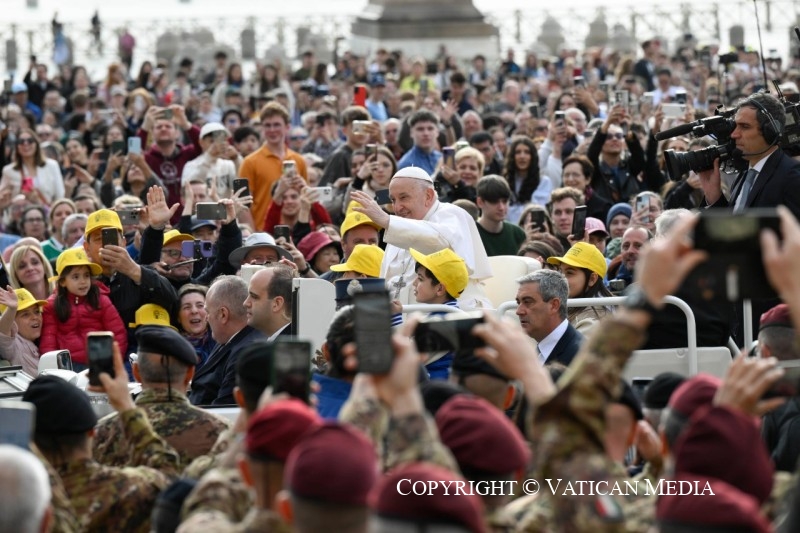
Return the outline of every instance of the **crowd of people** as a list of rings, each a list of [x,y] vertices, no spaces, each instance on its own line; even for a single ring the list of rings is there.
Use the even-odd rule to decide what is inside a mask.
[[[67,348],[75,371],[88,370],[87,334],[103,330],[113,334],[114,376],[103,372],[89,390],[105,393],[115,413],[99,420],[86,394],[56,375],[35,378],[21,398],[37,407],[30,453],[0,444],[0,531],[473,531],[593,531],[796,530],[798,397],[763,397],[784,375],[777,362],[797,359],[800,308],[800,165],[781,144],[783,129],[797,119],[774,94],[760,91],[759,54],[745,48],[728,55],[687,45],[668,53],[656,39],[643,42],[637,58],[602,48],[516,62],[511,51],[496,67],[479,55],[464,69],[444,51],[431,61],[381,49],[369,58],[347,53],[331,66],[305,51],[296,70],[277,62],[259,64],[251,77],[222,51],[211,66],[146,60],[134,76],[129,54],[96,81],[80,66],[63,67],[53,76],[38,62],[4,96],[2,111],[0,359],[35,377],[42,354]],[[781,241],[770,231],[761,236],[764,269],[780,300],[754,302],[758,344],[754,355],[734,357],[725,377],[659,374],[640,395],[621,376],[635,349],[686,347],[686,318],[662,304],[666,295],[680,296],[694,312],[700,346],[723,346],[744,327],[740,316],[684,280],[708,256],[689,242],[700,209],[746,213],[748,208],[780,206]],[[271,381],[286,342],[292,340],[295,278],[319,278],[335,284],[337,309],[318,354],[308,354],[313,391],[274,394]],[[717,142],[709,137],[656,139],[657,133],[712,115],[718,103],[734,107],[730,137],[738,173],[727,174],[716,157],[713,167],[670,176],[663,155],[703,149]],[[438,312],[482,311],[482,322],[465,334],[481,346],[419,353],[413,337],[421,318],[403,314],[403,305],[434,304]],[[394,356],[381,375],[359,371],[365,347],[356,345],[356,293],[374,291],[385,292],[395,333],[381,340]],[[611,487],[637,482],[663,487],[688,481],[694,493],[559,490],[554,480]],[[800,69],[771,59],[765,66],[787,100],[799,97]],[[515,293],[517,322],[496,318],[498,284]],[[615,295],[626,295],[625,305],[568,307],[569,300]],[[448,492],[449,483],[502,488],[498,491]],[[213,412],[217,406],[239,406],[234,424]],[[497,270],[506,264],[525,269],[516,280]],[[128,381],[140,382],[143,391],[132,400]],[[530,494],[525,479],[536,479],[543,490]]]

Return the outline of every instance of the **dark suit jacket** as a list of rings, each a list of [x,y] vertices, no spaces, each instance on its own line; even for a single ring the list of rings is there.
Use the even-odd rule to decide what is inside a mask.
[[[546,360],[546,364],[557,362],[567,366],[571,363],[575,356],[577,354],[584,339],[583,335],[570,324],[568,324],[567,328]]]
[[[769,156],[764,166],[758,175],[746,203],[745,207],[775,207],[779,205],[785,205],[796,217],[800,218],[800,163],[790,158],[780,148]],[[745,172],[742,172],[733,184],[730,202],[722,195],[719,200],[709,207],[713,208],[734,206],[741,191],[744,181]]]
[[[230,405],[236,403],[233,394],[236,377],[236,362],[239,351],[255,340],[267,339],[265,335],[250,326],[246,326],[224,345],[218,345],[212,352],[204,365],[198,370],[193,379],[189,396],[190,402],[195,405]]]

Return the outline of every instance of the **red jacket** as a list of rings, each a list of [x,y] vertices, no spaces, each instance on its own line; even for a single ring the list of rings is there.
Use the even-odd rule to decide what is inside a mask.
[[[309,223],[313,232],[318,225],[332,223],[329,213],[322,204],[318,202],[311,203]],[[281,213],[282,205],[271,202],[268,209],[264,227],[265,232],[272,234],[275,226],[281,224]]]
[[[57,293],[52,294],[48,299],[43,311],[42,331],[39,346],[40,355],[53,350],[65,349],[69,350],[73,361],[84,365],[88,364],[86,350],[86,338],[88,333],[95,331],[112,331],[119,346],[120,352],[124,357],[127,349],[127,330],[117,310],[112,303],[108,296],[109,290],[105,285],[95,282],[100,291],[99,309],[93,309],[84,297],[69,296],[71,311],[69,319],[65,322],[60,322],[55,313],[54,304]]]

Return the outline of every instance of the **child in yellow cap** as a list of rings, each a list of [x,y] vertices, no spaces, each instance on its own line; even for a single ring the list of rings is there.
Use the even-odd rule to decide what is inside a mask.
[[[452,250],[448,248],[426,255],[412,248],[409,252],[416,261],[415,271],[416,275],[413,284],[414,293],[417,303],[447,305],[458,308],[457,299],[467,286],[469,279],[469,273],[464,260]],[[452,351],[439,358],[431,360],[425,365],[431,379],[448,379],[453,356]],[[402,323],[402,314],[394,314],[392,326]],[[440,312],[434,312],[430,315],[444,314]]]
[[[42,331],[40,342],[40,353],[60,349],[69,349],[73,362],[73,368],[78,372],[88,366],[86,350],[86,337],[89,332],[98,331],[112,331],[122,354],[127,352],[127,331],[119,313],[108,296],[109,289],[91,278],[103,273],[100,265],[90,262],[82,248],[71,248],[62,252],[57,258],[56,267],[58,278],[58,288],[48,299],[43,312]]]

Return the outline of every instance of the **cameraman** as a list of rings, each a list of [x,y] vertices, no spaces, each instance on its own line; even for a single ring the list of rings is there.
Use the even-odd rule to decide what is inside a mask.
[[[739,173],[731,188],[730,199],[726,199],[722,192],[718,157],[714,162],[714,169],[699,173],[706,207],[733,207],[734,212],[740,212],[746,208],[787,206],[795,217],[800,217],[800,164],[787,156],[779,146],[780,139],[785,123],[785,113],[783,105],[778,99],[768,93],[756,93],[739,104],[734,118],[735,128],[731,134],[731,141],[735,143],[734,157],[739,157],[748,163],[748,169]]]

